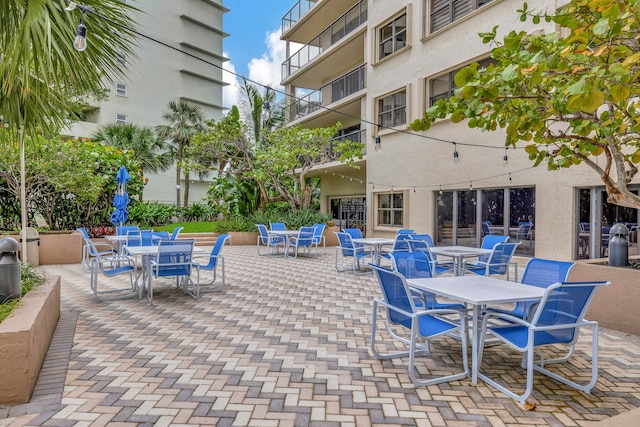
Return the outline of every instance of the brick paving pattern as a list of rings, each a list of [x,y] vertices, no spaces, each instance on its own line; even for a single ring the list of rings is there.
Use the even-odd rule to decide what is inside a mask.
[[[534,384],[537,409],[525,412],[518,404],[480,381],[476,386],[469,379],[428,387],[414,388],[406,372],[407,359],[376,361],[369,352],[371,300],[380,293],[373,276],[335,272],[332,247],[325,255],[313,258],[258,257],[252,246],[226,246],[224,250],[228,286],[221,293],[206,293],[197,302],[168,283],[154,286],[154,306],[137,299],[98,303],[90,292],[88,277],[79,264],[42,267],[48,274],[62,276],[62,315],[30,404],[0,407],[0,426],[44,425],[49,426],[151,425],[296,426],[580,426],[640,407],[640,338],[604,329],[600,331],[600,378],[592,394],[584,394],[538,374]],[[499,345],[485,349],[486,365],[510,383],[524,383],[518,356]],[[450,338],[432,344],[433,359],[424,358],[423,374],[459,369],[459,343]],[[574,376],[590,374],[586,359],[591,345],[586,334],[571,362],[560,368]],[[100,285],[126,283],[127,275],[110,279],[99,277]],[[401,347],[387,340],[390,350]]]

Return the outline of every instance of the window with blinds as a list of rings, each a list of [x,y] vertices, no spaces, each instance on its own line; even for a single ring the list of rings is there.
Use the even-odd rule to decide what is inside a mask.
[[[458,20],[475,10],[489,3],[494,0],[430,0],[430,32],[434,32],[443,28],[449,24]]]

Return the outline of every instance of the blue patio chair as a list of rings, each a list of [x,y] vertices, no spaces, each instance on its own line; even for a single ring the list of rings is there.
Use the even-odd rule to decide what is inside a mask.
[[[326,240],[324,235],[323,235],[326,225],[327,224],[321,224],[317,223],[312,226],[316,228],[315,229],[313,237],[313,243],[317,251],[319,248],[319,244],[322,243],[323,247],[323,253],[325,253],[326,249]]]
[[[481,367],[484,342],[488,333],[522,354],[522,368],[526,368],[526,385],[523,393],[519,394],[487,376],[486,372],[479,373],[478,377],[518,402],[524,404],[533,391],[533,375],[535,370],[557,381],[586,393],[590,392],[597,382],[598,370],[598,323],[583,319],[598,287],[608,286],[610,282],[569,282],[553,284],[547,288],[544,296],[528,321],[518,317],[495,313],[488,313],[483,320],[478,359]],[[591,380],[587,383],[580,383],[561,375],[562,369],[553,372],[546,367],[551,364],[566,362],[566,358],[544,360],[544,351],[539,350],[540,347],[553,345],[554,349],[559,346],[571,348],[568,354],[572,354],[581,327],[592,327],[591,372]],[[503,353],[500,349],[500,358],[503,359]],[[581,360],[580,364],[581,370],[584,364]],[[511,384],[514,377],[510,374]],[[534,358],[535,353],[540,358]]]
[[[127,237],[126,246],[153,246],[153,234],[152,230],[129,229],[126,235]]]
[[[84,242],[83,247],[81,264],[86,271],[90,271],[91,267],[91,259],[99,255],[103,257],[112,257],[117,255],[117,251],[110,242],[93,242],[85,228],[80,227],[75,230],[81,233]],[[93,244],[89,244],[90,241]]]
[[[490,221],[482,221],[481,224],[481,232],[483,237],[487,236],[492,234],[491,228],[491,224],[492,225]]]
[[[294,256],[296,259],[300,251],[301,251],[307,255],[311,255],[311,250],[313,245],[314,239],[315,227],[301,227],[297,236],[291,237],[289,243],[289,247],[294,250]]]
[[[516,249],[520,242],[515,243],[499,243],[494,246],[490,255],[484,261],[466,262],[463,265],[463,273],[469,272],[478,275],[486,276],[497,275],[506,275],[507,280],[510,280],[510,269],[511,259]],[[515,271],[515,280],[518,281],[517,263],[513,263]]]
[[[157,245],[160,240],[165,239],[169,239],[170,237],[169,233],[165,231],[161,231],[159,232],[152,232],[151,244],[153,245]]]
[[[518,229],[515,234],[515,239],[520,242],[526,240],[530,241],[528,247],[531,248],[533,235],[532,231],[533,223],[528,221],[526,222],[520,222],[518,225]]]
[[[335,249],[335,266],[337,271],[341,272],[349,270],[354,271],[361,269],[360,262],[364,259],[368,259],[371,263],[373,254],[371,250],[367,249],[362,246],[358,246],[353,244],[351,235],[344,232],[334,232],[338,238],[339,244]]]
[[[183,226],[177,226],[179,227],[175,227],[171,234],[170,239],[171,240],[176,240],[178,237],[180,233],[184,228]]]
[[[344,227],[343,232],[347,233],[353,238],[363,238],[362,231],[358,228],[345,228]]]
[[[520,283],[545,288],[559,282],[566,282],[570,271],[574,264],[573,262],[568,262],[544,259],[540,258],[532,258],[527,264]],[[507,314],[524,319],[529,319],[531,308],[538,304],[535,302],[517,302],[513,308],[507,310],[495,307],[488,307],[487,310]]]
[[[609,242],[609,235],[611,227],[612,226],[602,226],[601,229],[601,257],[603,257],[607,254]]]
[[[411,239],[407,240],[411,252],[423,252],[427,257],[431,265],[431,272],[434,277],[447,273],[453,272],[455,266],[453,262],[449,260],[446,261],[439,259],[431,253],[430,248],[434,246],[429,244],[430,237],[428,234],[428,239],[426,238],[417,240],[414,235]]]
[[[390,254],[392,269],[403,275],[406,279],[417,278],[431,278],[435,276],[432,273],[432,264],[428,257],[428,253],[421,251],[416,251],[412,252],[399,252]],[[419,296],[422,300],[424,307],[428,309],[443,309],[466,310],[465,304],[449,303],[442,303],[438,301],[433,293],[411,289],[413,295]]]
[[[136,225],[131,225],[133,226],[116,226],[116,235],[121,236],[126,236],[128,231],[131,230],[137,230],[140,228]]]
[[[469,368],[467,354],[467,337],[466,324],[463,313],[455,310],[426,310],[421,306],[416,304],[404,277],[400,273],[372,265],[382,292],[383,298],[374,298],[373,303],[370,348],[376,359],[389,359],[409,356],[408,367],[409,376],[415,386],[425,386],[468,378]],[[452,334],[460,337],[461,343],[461,355],[463,371],[459,373],[434,377],[427,379],[419,378],[416,374],[416,356],[430,354],[429,341],[438,337],[442,337]],[[380,353],[376,347],[378,312],[378,305],[386,310],[386,328],[391,338],[409,346],[408,351],[386,354]],[[459,323],[455,323],[441,316],[455,316],[459,319]],[[445,361],[450,363],[452,357],[447,357]],[[438,366],[439,373],[443,370],[443,366]],[[409,330],[409,337],[405,336]]]
[[[273,222],[275,223],[270,223],[270,228],[272,231],[275,230],[286,230],[286,226],[284,223],[280,222]]]
[[[188,291],[189,288],[187,284],[187,293],[196,299],[199,298],[201,292],[222,291],[226,285],[225,278],[225,270],[224,257],[220,254],[226,242],[231,237],[227,233],[219,235],[211,252],[207,257],[209,263],[203,264],[197,262],[198,256],[193,256],[193,266],[196,271],[196,281],[190,281],[193,287],[193,291]],[[211,281],[203,282],[201,276],[201,271],[207,271],[212,272],[212,276]],[[214,286],[217,277],[217,268],[220,264],[221,276],[221,282]]]
[[[257,251],[258,255],[268,255],[272,254],[273,247],[275,248],[277,253],[279,253],[279,247],[285,247],[285,238],[282,236],[277,236],[271,235],[264,224],[255,224],[259,231],[259,235],[257,239]],[[266,252],[263,254],[259,251],[261,246],[266,246]]]
[[[395,233],[398,234],[415,234],[415,230],[411,229],[400,229]]]
[[[186,292],[193,266],[192,261],[193,249],[195,240],[191,239],[182,239],[178,240],[161,240],[158,245],[157,255],[151,258],[148,263],[147,282],[147,298],[151,304],[153,301],[153,283],[156,279],[169,277],[174,279],[176,288],[182,288]],[[140,296],[142,291],[140,287]]]
[[[131,258],[123,255],[119,255],[115,252],[103,251],[98,251],[94,243],[89,239],[85,239],[85,244],[88,248],[88,252],[91,256],[89,261],[90,283],[90,287],[96,299],[100,301],[105,301],[116,300],[133,297],[137,294],[133,274],[136,270],[136,266]],[[110,287],[103,290],[99,290],[98,285],[98,276],[100,273],[109,278],[122,274],[129,273],[129,278],[130,286],[124,288]]]
[[[434,247],[435,245],[434,243],[431,235],[427,233],[424,233],[420,234],[412,234],[411,237],[412,240],[422,240],[426,242],[429,247]],[[410,242],[406,242],[410,245],[412,243]]]

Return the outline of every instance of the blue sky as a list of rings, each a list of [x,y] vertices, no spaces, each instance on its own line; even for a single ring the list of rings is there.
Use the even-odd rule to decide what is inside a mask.
[[[283,42],[279,40],[281,23],[282,18],[295,3],[295,0],[224,0],[224,6],[231,10],[224,15],[224,31],[230,35],[224,39],[223,49],[226,56],[231,59],[225,64],[225,68],[255,81],[275,88],[279,86],[281,64],[284,60],[285,48]],[[225,107],[237,103],[237,86],[238,78],[228,73],[224,73],[224,80],[232,84],[224,89]]]

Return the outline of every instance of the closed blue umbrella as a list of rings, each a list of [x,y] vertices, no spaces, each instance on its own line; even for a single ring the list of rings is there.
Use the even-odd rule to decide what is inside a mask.
[[[111,216],[111,222],[116,226],[124,224],[128,219],[129,214],[127,210],[127,207],[130,201],[126,189],[127,184],[131,177],[124,166],[121,166],[116,176],[116,180],[118,185],[113,201],[114,211]]]

